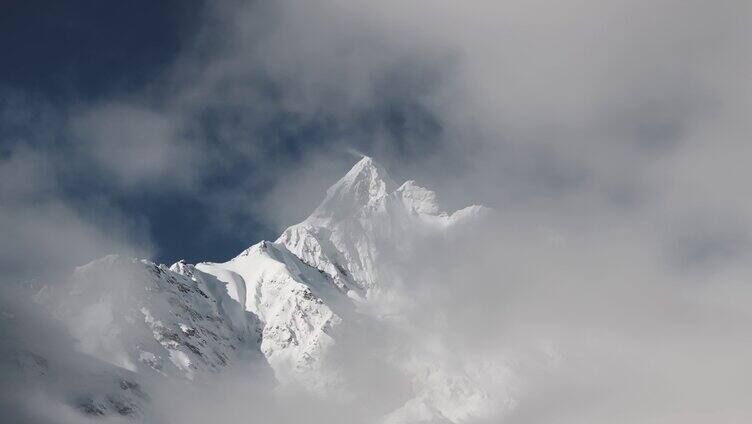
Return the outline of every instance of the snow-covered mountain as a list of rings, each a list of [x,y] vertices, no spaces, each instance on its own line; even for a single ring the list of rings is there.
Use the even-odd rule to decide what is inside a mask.
[[[414,181],[408,181],[398,187],[383,167],[367,157],[361,160],[341,179],[327,190],[326,198],[306,220],[285,230],[277,241],[305,262],[325,272],[341,290],[358,299],[368,296],[371,292],[379,290],[386,277],[379,274],[388,266],[387,262],[398,260],[407,254],[415,237],[426,232],[440,231],[460,221],[480,215],[485,209],[479,206],[471,206],[450,214],[442,211],[433,192],[417,185]]]
[[[235,369],[237,365],[255,361],[265,364],[279,387],[293,387],[325,395],[341,395],[347,391],[349,377],[327,360],[329,352],[348,326],[371,321],[387,327],[396,323],[389,314],[380,314],[375,304],[400,281],[399,268],[421,237],[443,235],[465,222],[474,222],[487,212],[482,206],[472,206],[450,213],[442,211],[433,192],[410,181],[397,185],[382,166],[366,156],[328,190],[324,200],[305,221],[285,229],[276,241],[260,241],[226,262],[189,264],[181,261],[168,267],[143,260],[108,256],[76,269],[72,276],[41,289],[34,297],[70,335],[76,351],[109,368],[105,375],[116,375],[114,382],[165,379],[201,382]],[[490,396],[469,370],[444,365],[441,359],[422,353],[418,345],[389,350],[382,348],[385,360],[395,359],[389,355],[406,355],[397,367],[411,385],[403,402],[384,416],[384,421],[396,423],[421,422],[456,422],[482,413]],[[140,384],[124,391],[139,394],[128,398],[128,408],[118,408],[106,402],[73,402],[74,408],[91,415],[110,414],[131,415],[148,408],[148,384]],[[32,346],[24,351],[24,363],[52,363]]]

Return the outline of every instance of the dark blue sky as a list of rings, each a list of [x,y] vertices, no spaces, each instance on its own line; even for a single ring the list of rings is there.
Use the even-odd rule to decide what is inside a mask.
[[[563,212],[574,220],[592,217],[591,203],[619,213],[637,210],[658,199],[674,199],[659,192],[670,181],[687,181],[686,199],[672,200],[683,219],[666,218],[662,238],[700,246],[684,250],[691,263],[715,245],[723,253],[748,244],[741,218],[717,213],[719,193],[730,193],[727,202],[735,203],[743,177],[713,182],[722,172],[707,173],[701,183],[711,189],[707,204],[692,206],[697,199],[694,173],[696,169],[739,170],[739,164],[718,165],[716,144],[707,148],[698,139],[724,143],[730,151],[745,144],[748,100],[744,91],[748,48],[744,1],[721,7],[702,1],[678,9],[668,4],[640,8],[596,2],[580,10],[548,8],[545,14],[500,2],[462,7],[478,26],[456,19],[455,3],[437,4],[435,8],[375,1],[342,8],[339,2],[149,1],[16,1],[3,1],[0,22],[0,239],[15,242],[0,246],[0,267],[34,271],[41,261],[54,270],[115,252],[152,256],[159,262],[225,260],[261,239],[275,239],[281,228],[305,217],[332,183],[358,159],[351,152],[367,153],[389,168],[397,180],[411,178],[438,191],[447,209],[477,202],[505,210],[550,211],[556,221]],[[706,225],[708,235],[686,237],[683,233]],[[727,154],[734,160],[749,155]]]
[[[184,43],[188,43],[197,27],[203,4],[201,0],[119,1],[76,0],[72,1],[7,1],[0,16],[0,48],[4,56],[0,72],[0,82],[3,89],[30,101],[32,109],[52,109],[54,115],[66,115],[69,105],[98,101],[140,89],[156,79],[171,66]],[[215,239],[199,229],[210,219],[204,206],[197,201],[180,193],[121,192],[101,182],[89,171],[72,169],[60,171],[59,179],[69,200],[81,209],[86,209],[91,197],[102,197],[144,227],[157,248],[157,259],[166,263],[181,257],[196,260],[202,258],[219,259],[244,246],[243,240],[227,240],[226,235]],[[57,133],[53,140],[28,137],[32,144],[58,144],[57,148],[65,152],[74,142]],[[5,125],[4,136],[10,132],[26,134],[33,131],[34,119]]]
[[[100,97],[139,88],[169,66],[184,42],[190,39],[190,35],[197,25],[203,2],[199,0],[163,0],[159,1],[137,0],[124,2],[87,0],[57,1],[4,1],[0,22],[1,31],[0,48],[3,53],[3,64],[0,68],[0,80],[4,84],[41,94],[50,99],[68,101],[73,97],[84,98]]]
[[[15,1],[5,2],[0,19],[0,50],[4,56],[0,68],[0,93],[4,99],[0,115],[0,158],[8,158],[27,147],[41,153],[53,163],[51,173],[61,199],[84,218],[97,222],[97,214],[116,214],[150,239],[156,260],[167,263],[180,259],[192,261],[227,259],[260,239],[275,238],[279,231],[250,207],[236,207],[236,197],[263,198],[284,169],[297,167],[313,155],[328,151],[340,159],[338,169],[329,170],[328,176],[347,171],[345,165],[356,159],[346,152],[351,148],[370,154],[385,152],[406,162],[433,152],[443,127],[420,100],[442,76],[408,58],[376,79],[378,98],[347,111],[304,113],[289,103],[295,96],[296,82],[258,69],[253,60],[265,61],[232,44],[233,31],[225,29],[215,11],[199,0],[133,1]],[[179,123],[179,142],[168,144],[170,153],[184,146],[196,170],[190,181],[191,190],[171,188],[169,173],[135,188],[118,186],[110,172],[80,150],[92,150],[91,144],[85,145],[69,128],[78,115],[110,102],[129,103]],[[212,86],[207,100],[186,100],[183,94],[206,78],[205,66],[228,45],[249,62]],[[243,30],[257,30],[260,37],[274,29],[270,23],[250,21]],[[209,202],[197,195],[204,192],[219,193]],[[184,69],[176,65],[181,59],[191,64]],[[242,42],[251,46],[257,41],[253,37]],[[219,211],[217,204],[228,204]]]

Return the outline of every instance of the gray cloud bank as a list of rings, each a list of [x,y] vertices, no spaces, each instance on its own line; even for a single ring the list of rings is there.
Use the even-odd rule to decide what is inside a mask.
[[[399,174],[436,188],[450,207],[475,201],[493,206],[498,214],[483,232],[468,230],[450,249],[425,248],[403,272],[415,305],[404,312],[412,324],[401,333],[383,336],[404,343],[436,342],[459,362],[480,356],[503,357],[514,363],[517,407],[505,415],[505,422],[741,422],[749,420],[750,366],[750,239],[752,207],[749,179],[752,48],[750,3],[745,1],[567,2],[328,1],[280,3],[217,2],[206,7],[204,24],[169,71],[138,93],[95,104],[76,104],[60,116],[41,107],[28,108],[32,118],[4,113],[4,122],[34,122],[34,133],[15,134],[0,158],[0,227],[4,239],[0,261],[13,277],[27,276],[36,264],[51,269],[75,264],[114,250],[149,254],[148,236],[131,231],[138,223],[101,199],[71,200],[56,182],[84,169],[103,173],[110,191],[177,191],[200,197],[212,210],[211,231],[237,231],[250,215],[277,229],[305,216],[352,160],[348,148],[369,152]],[[342,357],[368,353],[357,340],[342,343]],[[71,135],[72,147],[58,147],[50,138],[56,130]],[[383,383],[397,393],[401,379]],[[14,104],[7,111],[25,110]]]

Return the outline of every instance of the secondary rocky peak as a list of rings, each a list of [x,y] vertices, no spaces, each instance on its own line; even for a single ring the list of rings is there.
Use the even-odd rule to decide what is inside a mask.
[[[408,211],[419,214],[436,215],[441,213],[440,207],[437,200],[436,193],[433,191],[418,185],[413,180],[409,180],[397,189],[397,193]]]

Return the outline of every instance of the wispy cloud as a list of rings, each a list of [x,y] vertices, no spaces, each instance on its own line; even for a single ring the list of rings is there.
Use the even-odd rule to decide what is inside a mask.
[[[145,191],[193,197],[207,212],[195,231],[255,241],[259,226],[278,228],[301,219],[352,160],[349,150],[376,156],[397,174],[437,188],[450,206],[478,202],[495,207],[499,214],[483,233],[468,231],[448,250],[428,246],[403,273],[410,276],[407,291],[418,307],[404,311],[412,325],[401,333],[384,335],[392,343],[439,344],[461,363],[479,352],[516,362],[518,405],[506,420],[521,423],[555,419],[564,422],[704,422],[748,419],[750,412],[741,398],[750,388],[743,378],[750,346],[744,332],[750,322],[748,277],[752,204],[749,187],[750,71],[749,2],[726,0],[715,2],[664,0],[648,3],[581,0],[558,4],[549,2],[331,1],[214,2],[206,7],[202,25],[169,69],[140,91],[94,104],[76,104],[66,108],[3,108],[3,122],[22,122],[0,154],[0,228],[3,234],[2,266],[21,276],[38,264],[51,268],[76,263],[112,250],[140,251],[146,244],[145,223],[120,211],[111,199]],[[357,339],[340,344],[342,358],[366,353]],[[78,183],[85,188],[103,180],[93,200],[70,188]],[[401,380],[385,378],[384,385],[398,393]]]

